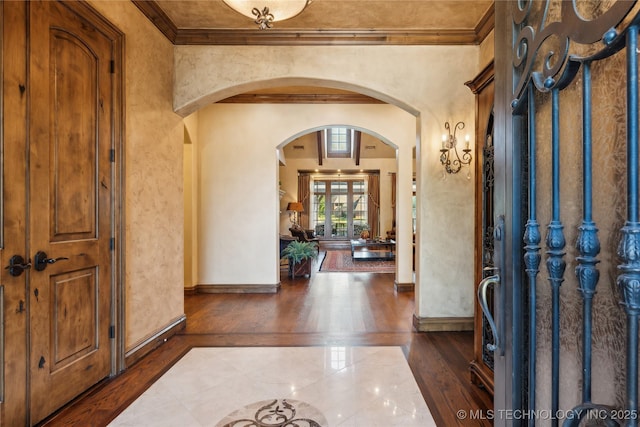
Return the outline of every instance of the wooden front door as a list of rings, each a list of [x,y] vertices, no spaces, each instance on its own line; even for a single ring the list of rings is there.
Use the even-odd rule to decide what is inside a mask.
[[[21,220],[26,226],[26,256],[32,263],[26,274],[28,366],[27,415],[30,425],[38,422],[111,373],[112,337],[112,316],[114,208],[114,170],[113,165],[114,123],[113,42],[89,20],[79,14],[73,5],[50,1],[30,1],[27,7],[29,46],[27,89],[28,94],[25,156],[27,160],[26,175],[26,209]]]

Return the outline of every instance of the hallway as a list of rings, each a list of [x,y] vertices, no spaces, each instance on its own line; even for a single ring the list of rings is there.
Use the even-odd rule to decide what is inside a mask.
[[[283,277],[281,291],[276,294],[260,294],[190,295],[185,297],[186,328],[119,376],[102,384],[72,405],[64,409],[45,424],[49,426],[68,424],[101,426],[109,423],[193,348],[204,347],[310,347],[326,351],[332,347],[344,347],[359,351],[373,351],[383,347],[390,351],[400,349],[437,426],[469,425],[456,417],[457,411],[487,410],[492,405],[487,392],[469,383],[468,364],[472,356],[472,333],[412,333],[413,293],[394,293],[392,274],[347,273],[323,273],[315,271],[310,279],[290,279]],[[243,402],[238,402],[238,407],[252,403],[255,399],[249,398]],[[219,420],[212,419],[212,427]],[[229,414],[221,413],[219,419]]]

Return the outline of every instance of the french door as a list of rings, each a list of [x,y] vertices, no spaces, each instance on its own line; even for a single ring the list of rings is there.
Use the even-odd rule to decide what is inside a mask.
[[[336,180],[313,180],[312,217],[312,222],[316,235],[320,237],[337,239],[359,237],[362,231],[368,229],[367,193],[365,180]]]
[[[639,5],[631,1],[545,1],[496,1],[495,60],[495,110],[494,263],[497,269],[494,280],[495,349],[494,425],[556,425],[576,426],[585,421],[609,425],[638,425],[638,319],[640,312],[640,236],[638,54]]]

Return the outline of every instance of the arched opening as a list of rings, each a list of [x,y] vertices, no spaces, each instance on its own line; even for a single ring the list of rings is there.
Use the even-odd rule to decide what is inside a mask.
[[[387,138],[370,130],[343,124],[330,123],[289,139],[278,146],[278,180],[280,196],[279,217],[281,246],[286,244],[291,235],[305,238],[312,235],[323,249],[321,271],[366,271],[395,272],[396,252],[396,209],[411,210],[412,233],[415,216],[410,200],[401,207],[396,204],[399,147]],[[301,212],[288,212],[288,208],[292,202],[300,203]]]
[[[412,214],[414,150],[418,138],[415,115],[389,104],[361,105],[317,105],[229,104],[217,103],[203,108],[188,118],[197,123],[191,126],[197,130],[196,145],[192,150],[198,189],[194,190],[194,219],[190,228],[200,241],[191,242],[197,266],[185,266],[195,271],[191,287],[213,287],[251,284],[271,292],[279,282],[279,236],[281,228],[281,204],[278,173],[279,155],[269,170],[265,165],[265,150],[271,148],[273,153],[295,140],[337,123],[348,123],[350,127],[392,145],[395,151],[397,198],[399,204],[407,207],[397,222],[405,237],[400,239],[406,246],[395,250],[399,264],[397,282],[413,284],[413,219]],[[262,249],[253,253],[239,250],[238,235],[231,228],[260,240]],[[257,260],[249,270],[236,258],[229,258],[229,252],[240,253],[246,260],[251,257]],[[376,234],[384,234],[392,229],[392,221],[387,213]],[[262,191],[256,192],[251,183],[261,182]],[[229,168],[243,162],[244,168]],[[268,132],[260,132],[268,122]],[[259,259],[271,257],[271,263]],[[230,273],[232,269],[242,275]],[[253,127],[258,122],[263,127]],[[269,204],[273,213],[269,216]]]

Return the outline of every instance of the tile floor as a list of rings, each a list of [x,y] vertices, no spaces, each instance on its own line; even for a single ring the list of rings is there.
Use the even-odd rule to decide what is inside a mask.
[[[112,422],[110,426],[198,427],[202,426],[221,427],[225,424],[236,426],[257,425],[248,423],[226,424],[241,418],[253,420],[256,414],[256,403],[278,399],[287,399],[294,404],[303,406],[296,415],[297,420],[306,412],[313,421],[309,426],[371,427],[375,426],[430,427],[435,423],[423,399],[400,347],[257,347],[253,348],[194,348]]]

